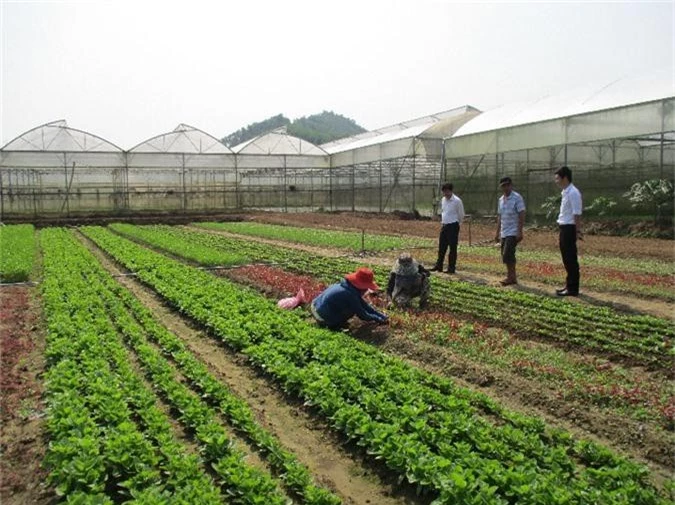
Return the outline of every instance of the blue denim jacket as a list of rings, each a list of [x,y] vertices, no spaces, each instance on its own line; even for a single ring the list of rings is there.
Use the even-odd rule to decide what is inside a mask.
[[[387,316],[379,312],[362,298],[361,292],[344,278],[340,282],[332,285],[327,288],[315,298],[312,302],[316,312],[321,318],[326,326],[330,328],[335,328],[339,327],[348,321],[354,315],[365,321],[375,321],[382,322],[387,320]]]

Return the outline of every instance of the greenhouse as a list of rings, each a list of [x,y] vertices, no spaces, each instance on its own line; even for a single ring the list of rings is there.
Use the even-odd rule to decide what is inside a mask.
[[[620,80],[601,86],[589,86],[530,102],[510,104],[484,112],[467,105],[317,146],[277,129],[229,149],[214,136],[182,123],[174,130],[147,140],[126,151],[96,135],[69,127],[65,121],[57,121],[29,130],[0,149],[0,219],[49,216],[141,214],[146,213],[209,213],[254,209],[293,211],[334,210],[435,213],[442,182],[451,180],[470,214],[493,214],[498,193],[497,180],[508,174],[528,203],[530,217],[537,214],[542,203],[558,191],[552,180],[552,168],[565,164],[569,165],[588,205],[597,196],[613,197],[629,213],[628,202],[620,197],[635,182],[658,178],[672,180],[675,167],[675,100],[672,77],[666,73]]]
[[[574,181],[583,192],[586,205],[599,196],[614,198],[628,212],[628,203],[622,196],[635,182],[658,178],[672,180],[675,168],[675,102],[672,76],[664,72],[647,77],[619,80],[601,87],[587,87],[528,103],[511,104],[482,114],[461,127],[453,136],[445,141],[445,178],[453,180],[464,198],[465,204],[473,212],[483,212],[494,207],[497,196],[497,183],[500,177],[508,175],[529,204],[530,211],[536,211],[545,198],[558,193],[557,185],[553,184],[551,167],[567,165],[573,170]]]

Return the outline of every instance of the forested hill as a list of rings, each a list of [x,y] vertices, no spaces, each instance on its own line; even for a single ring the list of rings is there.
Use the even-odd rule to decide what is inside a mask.
[[[291,121],[282,114],[274,116],[259,122],[253,123],[230,134],[223,138],[222,142],[230,148],[241,143],[280,127],[286,127],[288,133],[292,135],[317,145],[367,131],[353,120],[329,111],[323,111],[322,113],[296,119]]]

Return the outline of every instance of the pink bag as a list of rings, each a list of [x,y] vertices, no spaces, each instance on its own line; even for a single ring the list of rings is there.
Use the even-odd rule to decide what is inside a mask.
[[[294,297],[290,297],[282,299],[277,303],[278,307],[288,310],[292,310],[302,304],[306,302],[304,290],[301,287],[298,292]]]

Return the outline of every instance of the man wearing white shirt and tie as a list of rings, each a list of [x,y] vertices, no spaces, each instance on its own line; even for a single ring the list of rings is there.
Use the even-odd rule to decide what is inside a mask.
[[[581,219],[582,211],[582,197],[580,192],[572,183],[572,172],[566,165],[555,171],[555,183],[562,189],[562,195],[560,211],[557,221],[559,228],[559,245],[564,266],[567,273],[565,288],[555,290],[558,296],[578,296],[579,290],[579,278],[580,278],[577,248],[577,241],[582,239]]]
[[[464,209],[462,201],[457,195],[453,194],[453,183],[445,183],[442,187],[443,197],[441,203],[441,220],[442,226],[439,238],[438,256],[435,266],[430,270],[435,271],[442,271],[446,250],[450,249],[449,256],[449,263],[447,273],[454,274],[456,270],[457,253],[460,225],[464,218]]]

